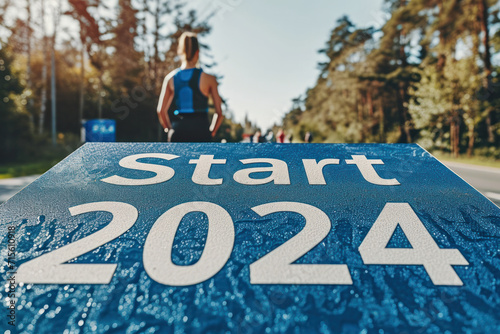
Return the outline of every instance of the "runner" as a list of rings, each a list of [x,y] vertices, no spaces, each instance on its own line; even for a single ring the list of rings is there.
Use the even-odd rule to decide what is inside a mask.
[[[313,139],[312,133],[309,131],[307,132],[306,132],[304,140],[305,143],[312,143]]]
[[[157,109],[159,121],[167,133],[169,142],[210,142],[217,132],[223,120],[222,110],[221,106],[222,102],[217,89],[218,84],[216,78],[203,72],[201,68],[197,67],[199,59],[199,45],[196,33],[184,32],[179,41],[178,53],[182,60],[181,67],[167,75],[164,81]],[[208,100],[210,95],[212,99],[216,110],[211,126],[208,117]],[[169,110],[174,111],[169,116]]]
[[[285,133],[282,128],[280,128],[276,136],[278,144],[279,143],[284,143],[285,141]]]

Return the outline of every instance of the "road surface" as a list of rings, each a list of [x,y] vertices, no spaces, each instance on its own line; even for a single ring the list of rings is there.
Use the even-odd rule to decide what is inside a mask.
[[[443,162],[445,165],[488,198],[498,206],[500,206],[500,168],[495,168],[478,166],[459,163],[451,162]]]
[[[500,169],[498,168],[484,167],[452,162],[442,162],[448,167],[497,205],[500,206]],[[0,179],[0,204],[6,201],[20,190],[35,180],[40,175],[31,176],[8,179]]]
[[[31,183],[39,177],[39,175],[35,175],[29,176],[14,178],[6,179],[0,179],[0,204],[6,201],[15,194],[22,189]]]

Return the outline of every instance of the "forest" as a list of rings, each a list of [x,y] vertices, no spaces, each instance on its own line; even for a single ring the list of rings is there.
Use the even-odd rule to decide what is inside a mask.
[[[179,38],[184,31],[196,32],[202,37],[210,33],[211,29],[209,22],[214,13],[205,13],[201,19],[196,11],[187,7],[187,2],[172,0],[84,0],[26,0],[22,1],[0,0],[0,97],[0,162],[39,159],[59,154],[65,156],[80,145],[81,124],[86,120],[100,118],[116,120],[116,131],[117,141],[165,141],[165,135],[158,122],[156,107],[162,83],[166,75],[181,64],[176,52]],[[242,138],[243,128],[232,120],[231,110],[225,109],[225,119],[216,140],[238,141]],[[215,64],[208,45],[201,45],[202,58],[209,61],[201,65],[209,71]]]
[[[321,53],[326,61],[319,64],[319,74],[316,84],[294,100],[292,108],[273,129],[282,128],[299,143],[308,131],[316,143],[417,143],[429,150],[448,152],[454,155],[485,156],[500,160],[500,22],[498,1],[489,0],[385,0],[384,9],[387,19],[380,27],[358,27],[346,16],[332,18],[333,30]],[[155,111],[160,88],[165,75],[180,65],[176,51],[179,37],[185,31],[197,32],[202,39],[211,33],[213,13],[199,13],[182,0],[0,0],[0,162],[29,161],[70,153],[80,145],[81,123],[86,120],[97,118],[115,119],[117,123],[117,141],[166,141]],[[246,118],[242,125],[235,121],[233,115],[242,112],[225,106],[226,117],[216,141],[240,142],[244,134],[252,135],[258,128]],[[217,65],[208,45],[202,45],[203,67],[210,71]]]
[[[283,126],[297,138],[303,138],[307,132],[313,133],[314,142],[378,143],[417,143],[429,150],[446,152],[456,157],[460,155],[477,155],[500,159],[500,81],[499,70],[500,30],[499,5],[498,1],[482,0],[385,0],[384,7],[388,19],[379,30],[372,27],[358,27],[346,16],[339,18],[324,48],[319,51],[328,60],[318,65],[321,72],[315,85],[293,101],[293,109],[283,118]]]

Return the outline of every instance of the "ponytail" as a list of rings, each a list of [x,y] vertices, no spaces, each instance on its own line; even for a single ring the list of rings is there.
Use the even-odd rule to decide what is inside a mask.
[[[197,36],[195,33],[189,32],[184,32],[181,36],[179,42],[178,50],[178,54],[183,56],[184,57],[186,61],[191,61],[199,50],[199,45],[198,41]]]

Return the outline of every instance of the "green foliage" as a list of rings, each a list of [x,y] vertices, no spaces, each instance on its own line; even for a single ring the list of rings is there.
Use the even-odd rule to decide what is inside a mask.
[[[0,63],[0,166],[8,162],[25,162],[42,161],[24,169],[17,165],[9,164],[8,175],[21,175],[28,171],[42,170],[69,153],[79,146],[81,119],[107,118],[117,120],[117,141],[165,141],[166,137],[159,125],[156,109],[160,87],[165,76],[181,64],[176,52],[179,38],[184,31],[193,31],[204,37],[212,29],[206,20],[199,20],[196,11],[185,11],[186,2],[174,0],[161,1],[151,0],[119,0],[115,2],[68,0],[69,10],[62,14],[74,20],[80,30],[61,35],[55,47],[50,41],[50,37],[40,38],[40,32],[34,33],[36,23],[34,17],[40,13],[35,5],[31,9],[31,23],[24,17],[13,18],[13,26],[2,25],[11,34],[1,36]],[[215,140],[240,141],[244,131],[243,127],[227,116]],[[36,130],[41,122],[42,92],[45,88],[47,99],[45,105],[47,112],[56,102],[57,118],[57,145],[53,146],[50,140],[51,113],[46,112],[41,135]],[[42,72],[51,73],[51,63],[47,61],[51,48],[55,48],[56,100],[51,100],[50,75],[44,83]],[[202,45],[202,59],[209,59],[204,67],[209,69],[212,65],[208,45]],[[16,16],[12,1],[0,6],[0,14],[12,13]],[[1,14],[0,25],[5,22]]]
[[[283,119],[284,132],[296,142],[302,141],[308,131],[313,134],[314,142],[417,142],[427,148],[453,153],[474,153],[497,157],[500,144],[500,70],[492,60],[497,59],[500,51],[500,22],[499,11],[496,0],[410,0],[386,0],[384,7],[390,17],[380,29],[356,27],[345,15],[337,21],[321,53],[326,60],[319,65],[320,74],[315,85],[294,101],[293,107]],[[151,141],[166,140],[159,126],[155,110],[160,89],[164,76],[180,65],[176,50],[179,38],[184,31],[194,31],[203,36],[210,33],[211,27],[207,20],[200,20],[196,11],[186,11],[186,2],[173,0],[162,1],[148,0],[88,1],[68,0],[70,11],[63,13],[80,25],[76,36],[60,38],[55,51],[57,92],[56,101],[51,101],[49,82],[42,82],[43,67],[51,74],[50,62],[45,61],[43,50],[53,48],[48,38],[41,39],[39,33],[28,33],[35,29],[35,8],[30,23],[19,17],[11,20],[10,35],[1,36],[0,97],[0,162],[31,159],[51,159],[78,146],[80,119],[109,118],[117,120],[117,140],[122,141]],[[237,141],[259,129],[247,119],[240,125],[228,114],[215,140]],[[46,112],[43,133],[37,135],[44,86],[47,92],[47,111],[55,102],[57,109],[58,146],[53,149],[48,137],[51,122],[50,113]],[[6,27],[8,9],[13,1],[0,5],[0,25]],[[202,60],[210,60],[202,65],[207,69],[213,65],[209,47],[202,44]],[[84,72],[81,67],[81,48],[85,53]],[[110,3],[110,8],[99,12]]]
[[[13,58],[6,46],[2,44],[0,50],[0,145],[0,161],[7,161],[7,159],[15,159],[24,151],[29,148],[30,143],[33,139],[29,130],[30,128],[29,117],[27,113],[23,111],[22,104],[18,102],[18,97],[21,93],[23,89],[18,78],[17,74],[13,72],[12,67]]]
[[[61,159],[56,159],[52,160],[44,161],[39,161],[31,163],[20,163],[4,165],[0,165],[0,179],[18,177],[42,174],[57,164]]]
[[[30,146],[25,148],[19,152],[15,159],[0,161],[0,179],[3,178],[25,176],[37,174],[42,174],[55,165],[76,149],[80,144],[80,137],[71,133],[59,133],[58,144],[55,148],[52,146],[50,137],[46,135],[41,136],[34,134]]]
[[[498,70],[491,66],[491,54],[483,51],[487,48],[497,54],[500,50],[500,20],[495,1],[486,0],[441,1],[437,0],[387,0],[384,7],[391,16],[376,35],[374,28],[358,28],[345,16],[338,20],[324,49],[319,51],[329,58],[327,62],[319,64],[321,72],[315,86],[310,88],[283,119],[283,128],[301,139],[308,130],[312,133],[316,142],[416,142],[429,149],[451,152],[455,156],[461,153],[496,156],[500,142],[500,84]],[[484,20],[483,7],[488,16]],[[491,44],[488,38],[491,33]]]

